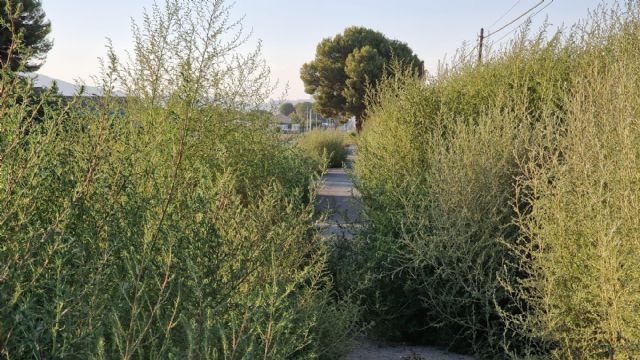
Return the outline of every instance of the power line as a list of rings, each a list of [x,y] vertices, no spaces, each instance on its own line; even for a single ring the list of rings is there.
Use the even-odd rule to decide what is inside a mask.
[[[513,33],[521,27],[518,26],[516,27],[505,34],[493,43],[493,44],[497,44]],[[530,16],[529,15],[528,19],[531,19],[543,11],[551,5],[554,1],[555,0],[550,0],[550,2],[546,4],[546,5]]]
[[[517,5],[521,3],[522,0],[517,0],[507,11],[494,22],[487,28],[490,29],[500,21],[514,9]]]
[[[519,26],[509,31],[497,40],[494,42],[491,43],[493,44],[497,44],[499,43],[507,37],[512,34],[519,29]]]
[[[482,62],[483,49],[485,40],[494,35],[502,31],[512,25],[532,12],[545,3],[546,0],[541,0],[530,8],[515,18],[505,24],[498,29],[494,31],[490,32],[486,35],[484,33],[484,28],[480,29],[479,44],[475,47],[479,49],[478,50],[478,64],[481,64]],[[511,8],[499,18],[490,26],[492,26],[501,20],[515,8],[522,0],[517,0]],[[528,17],[529,20],[541,12],[553,3],[554,0],[550,0],[547,4],[533,14]],[[519,28],[518,26],[508,32],[494,43],[498,43],[511,34]]]
[[[503,30],[511,25],[521,19],[541,5],[546,1],[544,0],[540,0],[537,4],[530,8],[526,11],[514,19],[509,22],[498,29],[488,34],[485,38],[491,37],[493,35]]]

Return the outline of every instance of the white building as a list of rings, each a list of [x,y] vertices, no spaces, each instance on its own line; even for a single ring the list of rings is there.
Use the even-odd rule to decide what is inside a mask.
[[[277,114],[276,117],[277,125],[283,133],[299,133],[301,129],[300,124],[295,122],[289,117],[282,114]]]

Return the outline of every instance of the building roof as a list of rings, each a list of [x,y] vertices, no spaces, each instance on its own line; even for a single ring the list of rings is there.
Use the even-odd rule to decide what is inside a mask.
[[[276,121],[280,124],[291,124],[295,122],[289,117],[280,113],[276,115]]]

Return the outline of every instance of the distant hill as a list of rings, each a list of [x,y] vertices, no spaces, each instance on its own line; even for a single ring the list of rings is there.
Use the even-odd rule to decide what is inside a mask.
[[[35,74],[34,81],[34,86],[42,88],[50,88],[55,80],[62,96],[72,96],[76,95],[80,87],[79,85],[70,83],[62,80],[52,78],[45,75],[39,74]],[[102,95],[102,91],[99,88],[91,86],[85,86],[85,96],[98,96]]]

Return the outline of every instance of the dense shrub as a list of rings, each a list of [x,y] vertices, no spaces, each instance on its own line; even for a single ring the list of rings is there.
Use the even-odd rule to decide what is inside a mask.
[[[346,158],[346,154],[344,134],[342,132],[335,130],[320,130],[316,129],[311,131],[300,138],[297,143],[298,147],[303,150],[317,161],[321,163],[327,162],[328,166],[334,168],[341,167]]]
[[[488,358],[535,355],[569,358],[625,358],[638,356],[638,311],[640,300],[638,285],[638,217],[637,183],[640,172],[638,147],[638,23],[638,3],[631,3],[624,11],[600,9],[588,22],[551,36],[544,30],[533,37],[527,29],[506,47],[496,52],[480,67],[461,56],[426,83],[408,73],[385,80],[374,93],[364,132],[360,137],[355,172],[365,206],[367,225],[352,245],[355,255],[348,258],[345,278],[355,278],[369,285],[362,290],[367,318],[374,322],[378,335],[425,343],[441,343]]]
[[[634,2],[624,12],[602,13],[592,19],[593,24],[583,30],[584,57],[580,60],[581,73],[572,77],[572,91],[565,99],[566,115],[560,119],[547,118],[538,139],[532,147],[533,158],[524,167],[524,175],[521,179],[522,201],[530,204],[530,211],[518,215],[518,223],[523,232],[522,242],[515,248],[520,256],[517,269],[527,274],[524,281],[510,284],[527,311],[511,319],[516,329],[537,343],[536,353],[549,354],[555,358],[628,359],[640,357],[640,245],[637,240],[640,233],[640,104],[640,57],[640,7]]]
[[[497,276],[510,256],[503,242],[515,243],[520,231],[513,225],[516,177],[521,173],[519,163],[526,155],[531,127],[546,111],[556,114],[562,111],[554,102],[562,94],[564,83],[555,79],[568,76],[569,69],[555,39],[544,43],[541,33],[535,43],[523,39],[513,45],[513,56],[503,55],[482,68],[464,62],[426,83],[407,74],[387,80],[378,89],[365,130],[360,139],[355,172],[358,177],[369,223],[356,246],[358,252],[365,254],[366,264],[357,267],[367,269],[373,282],[368,299],[376,299],[368,307],[380,333],[419,342],[430,341],[482,353],[496,354],[502,346],[504,325],[497,306],[510,306],[510,297],[502,288]]]
[[[93,103],[78,100],[65,105],[48,101],[52,94],[45,93],[40,103],[19,101],[33,94],[30,86],[4,66],[0,77],[0,357],[12,359],[33,358],[226,358],[336,358],[347,348],[349,331],[357,312],[349,302],[336,300],[326,269],[327,251],[316,230],[309,188],[316,165],[300,151],[284,145],[269,128],[267,119],[251,116],[248,111],[261,103],[267,74],[256,53],[243,57],[234,51],[238,44],[222,42],[220,36],[229,30],[222,1],[168,1],[165,8],[154,7],[141,28],[135,28],[135,51],[131,63],[123,63],[111,52],[102,78],[106,96]],[[129,94],[124,101],[110,94],[114,88],[122,88]],[[31,121],[34,114],[41,114],[41,121]]]

